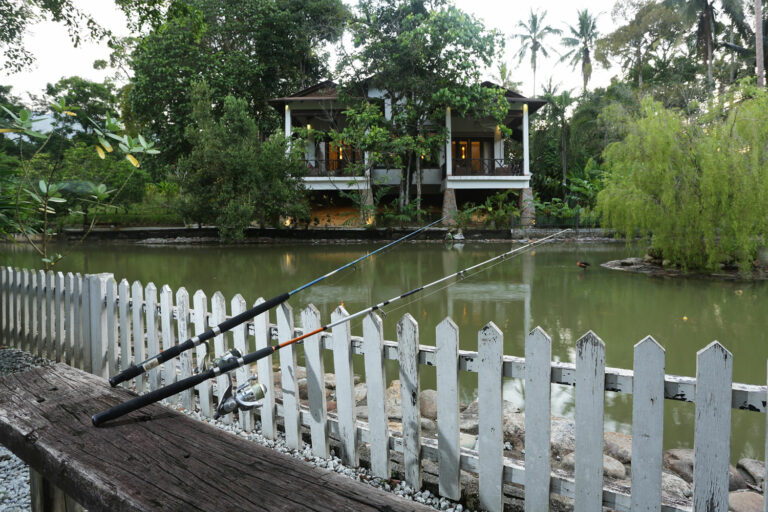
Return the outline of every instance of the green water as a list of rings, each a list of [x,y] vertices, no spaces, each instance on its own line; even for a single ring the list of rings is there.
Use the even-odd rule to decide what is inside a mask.
[[[444,289],[429,290],[408,301],[385,308],[385,339],[396,340],[396,323],[407,311],[418,321],[422,344],[434,345],[434,326],[450,315],[460,328],[461,349],[477,350],[477,330],[492,320],[504,333],[505,354],[523,356],[525,331],[538,325],[551,335],[553,359],[574,362],[577,339],[591,329],[605,342],[608,367],[632,368],[633,345],[650,334],[666,349],[666,373],[695,376],[696,352],[716,339],[734,354],[734,381],[765,385],[768,353],[768,283],[729,282],[701,279],[656,278],[603,269],[599,263],[639,253],[621,244],[572,244],[541,246]],[[185,288],[191,293],[200,288],[210,296],[220,290],[227,299],[240,292],[250,305],[259,295],[268,298],[294,288],[377,247],[376,244],[323,244],[231,246],[142,246],[123,244],[90,244],[73,250],[57,269],[84,273],[111,272],[116,278]],[[416,241],[374,257],[291,298],[298,326],[300,310],[310,302],[317,306],[325,323],[341,301],[351,313],[516,247],[510,243],[469,243],[462,247]],[[732,460],[742,457],[764,459],[765,415],[733,410]],[[693,447],[693,404],[665,401],[665,448]],[[631,433],[632,395],[606,393],[605,430]],[[0,264],[31,268],[38,267],[38,258],[26,249],[5,245],[0,246]],[[574,409],[572,388],[553,385],[553,413],[572,417]],[[523,383],[513,378],[505,382],[505,398],[522,406]],[[476,375],[462,374],[462,399],[471,400],[475,394]],[[425,367],[422,387],[435,387],[434,368]],[[584,271],[575,265],[579,259],[593,265]],[[396,367],[389,364],[389,378],[396,378]],[[361,334],[360,321],[353,324],[353,334]],[[364,373],[359,359],[355,364],[359,373]]]

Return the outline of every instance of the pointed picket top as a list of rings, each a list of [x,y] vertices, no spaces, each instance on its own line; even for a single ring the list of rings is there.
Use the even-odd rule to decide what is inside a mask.
[[[715,340],[697,352],[697,358],[703,357],[706,353],[710,352],[714,354],[720,354],[723,359],[727,359],[733,357],[731,352],[726,349],[719,341]]]
[[[605,343],[591,330],[590,330],[582,336],[576,343],[577,351],[580,355],[586,346],[590,346],[594,348],[599,347],[603,349],[605,348]]]
[[[636,351],[640,350],[644,351],[649,350],[658,350],[665,353],[665,348],[660,344],[650,335],[648,335],[640,341],[634,345],[634,350]]]
[[[245,305],[246,303],[245,299],[244,299],[240,293],[236,293],[233,297],[230,302],[231,302],[231,305],[237,304],[241,304]]]
[[[350,315],[343,305],[338,305],[333,312],[333,315],[339,318],[342,318]]]
[[[451,317],[447,316],[436,326],[436,332],[450,334],[448,333],[454,332],[458,337],[459,327]],[[440,338],[438,335],[438,342]],[[439,346],[435,348],[439,348]]]
[[[535,344],[548,343],[551,345],[551,338],[545,330],[542,327],[538,326],[531,330],[526,340],[526,344],[530,342]]]
[[[500,328],[492,321],[490,321],[480,330],[479,334],[482,339],[488,339],[495,336],[502,337],[502,332]]]
[[[161,288],[161,294],[166,293],[171,293],[172,291],[172,290],[168,284],[164,284]]]
[[[216,291],[212,297],[212,302],[216,302],[225,303],[225,298],[222,292],[220,291]]]
[[[206,296],[205,292],[201,290],[198,290],[194,293],[193,298],[193,299],[197,300],[206,298]]]
[[[313,304],[311,303],[306,306],[302,312],[302,315],[309,315],[316,316],[320,317],[320,313],[319,309]]]
[[[155,292],[157,291],[157,287],[156,286],[153,282],[149,282],[146,286],[145,291],[146,289],[146,293],[150,293],[150,291],[154,291]]]

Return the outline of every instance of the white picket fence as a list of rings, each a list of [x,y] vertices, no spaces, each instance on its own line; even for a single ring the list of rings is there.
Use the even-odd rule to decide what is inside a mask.
[[[278,416],[282,417],[288,446],[300,448],[302,426],[309,427],[314,455],[328,458],[330,433],[341,439],[343,462],[357,466],[361,443],[369,444],[372,474],[390,478],[390,449],[403,454],[406,483],[415,488],[422,487],[422,460],[438,462],[440,495],[453,499],[461,497],[460,468],[478,474],[480,507],[490,511],[503,510],[503,483],[523,485],[527,512],[548,510],[550,493],[573,498],[576,511],[593,512],[605,506],[622,511],[690,511],[689,504],[662,502],[661,482],[664,398],[696,403],[695,421],[693,510],[728,510],[731,408],[765,413],[766,387],[732,383],[732,355],[716,341],[697,353],[697,378],[665,375],[665,350],[650,336],[635,345],[634,371],[605,367],[605,345],[591,330],[578,341],[576,364],[552,362],[550,337],[537,327],[525,339],[525,358],[503,355],[503,333],[491,322],[478,332],[478,352],[458,350],[459,327],[448,317],[437,326],[433,346],[422,345],[417,322],[408,313],[397,323],[397,342],[383,340],[382,318],[372,313],[363,320],[363,337],[352,336],[349,324],[341,324],[330,333],[307,338],[304,343],[309,409],[300,406],[297,376],[297,348],[294,344],[278,352],[282,381],[282,404],[275,403],[271,357],[258,361],[258,374],[268,390],[260,415],[263,436],[275,438]],[[0,269],[0,305],[2,342],[109,378],[127,362],[140,361],[223,321],[228,316],[226,298],[217,291],[209,302],[202,290],[193,295],[191,308],[188,291],[162,286],[159,295],[155,284],[116,282],[110,274],[85,275],[6,268]],[[603,439],[604,391],[633,393],[632,491],[603,481]],[[575,469],[573,478],[550,467],[550,383],[575,386]],[[525,379],[525,461],[503,457],[502,383],[505,378]],[[477,451],[461,448],[459,440],[459,371],[478,372],[479,434]],[[271,344],[273,326],[267,313],[213,340],[217,356],[234,346],[243,352]],[[437,367],[438,441],[420,436],[419,371],[424,364]],[[190,375],[205,349],[201,345],[195,354],[184,353],[177,364],[167,364],[136,379],[138,390],[152,389]],[[386,359],[398,361],[401,387],[403,432],[390,432],[385,404],[386,379],[383,365]],[[276,336],[281,342],[322,324],[320,312],[310,304],[301,313],[302,330],[294,327],[292,308],[287,303],[276,309]],[[369,422],[356,419],[352,355],[364,355]],[[337,412],[329,418],[324,390],[323,350],[332,350],[336,381]],[[205,382],[196,389],[201,413],[210,417],[214,408],[211,382]],[[238,294],[230,302],[229,317],[245,310],[246,301]],[[185,408],[193,409],[195,397],[190,389],[179,398]],[[251,429],[254,413],[239,414],[242,427]],[[250,369],[239,368],[235,380],[243,382]],[[347,315],[341,306],[332,313],[331,321]]]

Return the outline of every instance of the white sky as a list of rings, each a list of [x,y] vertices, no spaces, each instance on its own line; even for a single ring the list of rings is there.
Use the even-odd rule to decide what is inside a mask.
[[[114,74],[114,70],[93,70],[93,60],[109,58],[109,48],[103,43],[83,43],[78,48],[74,48],[63,26],[52,22],[42,22],[32,28],[25,38],[25,45],[36,56],[36,61],[31,68],[11,75],[0,70],[0,84],[13,86],[12,92],[24,100],[28,100],[28,93],[40,95],[47,83],[54,83],[63,77],[77,75],[97,82]],[[454,0],[457,7],[478,17],[490,28],[495,28],[508,36],[505,60],[513,70],[513,80],[523,82],[523,94],[531,95],[533,91],[533,77],[528,56],[519,64],[514,56],[520,47],[517,41],[508,37],[517,32],[517,21],[527,21],[530,9],[543,9],[547,11],[545,20],[549,25],[566,31],[567,24],[576,25],[578,9],[588,8],[591,13],[602,13],[598,19],[598,31],[602,34],[612,31],[614,27],[610,12],[615,0],[554,0],[544,1],[520,0],[513,2],[509,0]],[[553,36],[545,41],[552,50],[548,59],[539,58],[536,80],[537,91],[541,92],[541,87],[551,76],[555,84],[560,84],[560,89],[571,89],[575,94],[581,90],[581,80],[580,69],[573,69],[566,63],[560,63],[558,52],[564,50],[559,46],[559,36]],[[113,0],[75,0],[80,9],[93,15],[95,19],[118,35],[128,35],[123,14],[114,5]],[[606,70],[595,63],[590,88],[607,85],[612,77],[620,72],[616,69]]]

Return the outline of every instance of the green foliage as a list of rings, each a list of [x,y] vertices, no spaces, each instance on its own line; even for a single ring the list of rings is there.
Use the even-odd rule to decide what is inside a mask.
[[[596,41],[599,35],[596,25],[598,15],[593,15],[589,13],[588,9],[578,10],[578,22],[576,27],[568,25],[571,35],[562,39],[562,44],[566,47],[572,49],[561,57],[561,62],[570,59],[570,63],[574,68],[580,64],[583,78],[583,93],[587,92],[587,86],[592,74],[592,59],[591,55]]]
[[[749,269],[768,228],[768,167],[765,156],[765,142],[768,138],[768,96],[762,91],[750,91],[755,97],[744,100],[743,91],[720,105],[712,104],[708,115],[690,119],[651,100],[643,101],[641,115],[633,122],[626,140],[609,145],[604,155],[608,172],[605,189],[598,194],[598,210],[602,215],[602,225],[614,228],[625,236],[650,235],[653,245],[664,257],[685,268],[717,269],[720,264],[738,263],[742,270]]]
[[[186,132],[192,151],[179,162],[180,175],[185,177],[181,184],[184,195],[180,209],[185,217],[197,223],[214,223],[219,226],[221,235],[226,241],[242,238],[244,230],[257,218],[262,225],[269,224],[276,225],[282,216],[305,220],[309,215],[304,196],[301,179],[306,170],[301,158],[298,140],[290,151],[284,138],[275,135],[263,143],[259,141],[257,124],[249,114],[247,102],[231,95],[224,98],[222,114],[218,119],[212,109],[211,90],[205,81],[194,84],[190,92],[193,122],[187,127]]]
[[[521,47],[518,53],[520,63],[529,52],[530,54],[530,61],[534,76],[533,85],[533,96],[536,96],[536,82],[535,78],[537,65],[537,57],[540,51],[543,57],[548,57],[549,50],[545,44],[544,39],[549,36],[562,34],[561,30],[544,24],[544,19],[546,16],[546,11],[540,12],[535,12],[531,9],[529,16],[528,22],[518,21],[517,26],[522,31],[512,36],[520,41]]]

